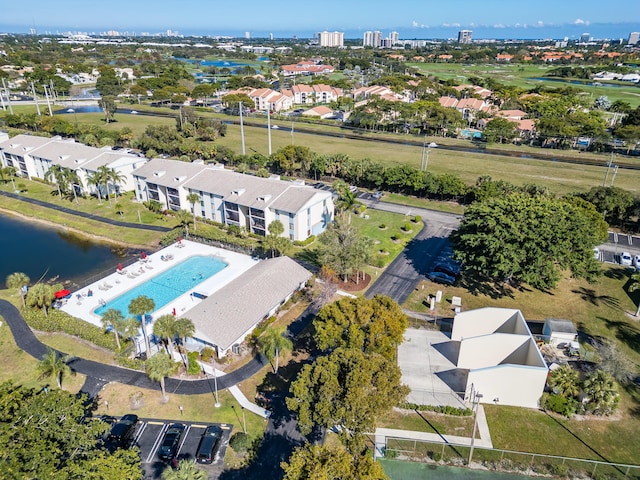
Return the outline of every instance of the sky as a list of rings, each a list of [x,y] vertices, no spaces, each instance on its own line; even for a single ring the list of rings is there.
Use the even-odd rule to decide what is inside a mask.
[[[23,0],[11,2],[7,1],[0,10],[0,32],[27,33],[34,27],[38,33],[119,31],[156,33],[170,29],[186,35],[226,35],[243,37],[247,31],[254,37],[265,37],[272,33],[277,37],[311,38],[315,32],[324,30],[345,32],[345,38],[360,38],[365,30],[381,30],[384,37],[391,31],[398,31],[401,38],[453,38],[461,28],[474,30],[473,38],[550,38],[575,37],[587,31],[596,38],[626,38],[631,31],[640,31],[640,1],[606,2],[599,0],[396,0],[324,0],[320,1],[292,0],[107,0]]]

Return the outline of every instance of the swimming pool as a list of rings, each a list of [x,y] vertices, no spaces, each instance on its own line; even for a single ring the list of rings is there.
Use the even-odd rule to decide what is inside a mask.
[[[228,266],[226,262],[212,256],[192,256],[164,272],[137,286],[94,310],[95,314],[102,316],[107,310],[112,308],[121,311],[125,318],[130,316],[128,310],[129,302],[139,296],[144,295],[153,299],[156,311],[161,308]]]

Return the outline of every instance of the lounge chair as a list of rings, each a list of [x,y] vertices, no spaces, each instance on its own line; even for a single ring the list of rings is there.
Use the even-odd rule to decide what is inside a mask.
[[[104,291],[108,290],[108,288],[103,285],[99,285],[98,288],[99,290]]]
[[[153,266],[149,265],[147,265],[146,268],[150,270],[154,268]]]

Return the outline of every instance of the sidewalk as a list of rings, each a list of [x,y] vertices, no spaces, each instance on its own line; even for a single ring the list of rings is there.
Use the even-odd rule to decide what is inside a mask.
[[[377,428],[375,432],[375,450],[374,454],[375,458],[381,458],[385,457],[386,438],[394,438],[408,440],[424,441],[428,442],[464,446],[471,446],[472,437],[463,437],[450,435],[385,428]],[[478,424],[477,432],[480,438],[476,438],[473,446],[489,448],[493,448],[485,413],[482,405],[478,405],[477,415],[476,420]]]

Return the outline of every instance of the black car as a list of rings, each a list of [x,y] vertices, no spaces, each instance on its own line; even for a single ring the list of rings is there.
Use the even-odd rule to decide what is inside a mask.
[[[185,431],[186,427],[184,424],[175,423],[169,425],[165,434],[161,445],[158,450],[158,455],[163,461],[171,462],[177,454],[180,441]]]
[[[442,272],[438,272],[434,271],[429,273],[426,275],[428,279],[434,282],[449,285],[453,285],[455,282],[455,278]]]
[[[114,448],[127,448],[133,438],[138,420],[138,416],[133,414],[127,414],[120,419],[112,428],[107,438],[107,444]]]
[[[434,272],[441,272],[453,277],[457,277],[461,273],[461,269],[459,265],[449,262],[438,262],[434,267]]]
[[[221,437],[222,431],[220,427],[216,426],[208,426],[202,436],[197,450],[196,459],[197,463],[209,464],[213,462],[215,455],[215,451]]]

